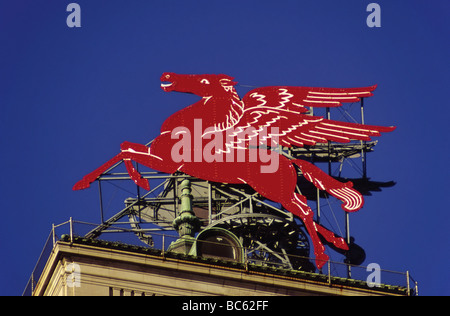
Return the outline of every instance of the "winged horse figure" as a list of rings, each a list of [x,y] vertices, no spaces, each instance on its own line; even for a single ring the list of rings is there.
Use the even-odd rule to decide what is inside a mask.
[[[355,212],[363,206],[364,201],[362,195],[354,189],[352,182],[343,183],[329,176],[311,163],[298,159],[289,159],[270,149],[281,147],[293,147],[312,146],[330,141],[344,143],[354,140],[369,141],[371,136],[380,136],[380,132],[391,132],[395,127],[373,126],[329,120],[319,116],[306,115],[307,107],[339,107],[345,102],[357,102],[362,97],[370,97],[377,86],[344,89],[284,86],[262,87],[250,91],[241,99],[235,91],[233,78],[226,75],[184,75],[172,73],[163,73],[161,87],[165,92],[175,91],[196,94],[203,99],[173,114],[163,123],[160,134],[149,146],[124,141],[121,145],[121,152],[103,165],[85,176],[73,186],[74,190],[85,189],[102,174],[119,161],[123,161],[132,180],[146,191],[150,189],[148,180],[143,178],[134,166],[133,161],[159,171],[170,174],[179,171],[204,180],[234,184],[246,183],[266,198],[281,205],[303,221],[312,241],[317,268],[321,269],[328,259],[320,235],[329,243],[342,250],[349,249],[344,239],[314,221],[313,213],[304,196],[295,192],[297,181],[296,165],[305,178],[319,189],[324,190],[343,202],[342,207],[346,212]],[[264,171],[263,166],[267,167],[267,160],[262,153],[278,158],[276,168]],[[182,142],[189,132],[198,136]],[[231,153],[242,159],[228,159]]]

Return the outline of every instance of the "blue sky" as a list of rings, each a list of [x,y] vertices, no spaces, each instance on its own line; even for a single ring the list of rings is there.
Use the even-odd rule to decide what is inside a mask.
[[[342,87],[354,87],[378,84],[375,95],[366,101],[366,124],[397,125],[397,130],[381,137],[375,151],[368,156],[368,173],[374,180],[398,182],[395,186],[367,198],[364,209],[352,215],[352,233],[367,252],[366,263],[377,262],[384,269],[400,271],[410,270],[423,295],[450,295],[448,266],[450,262],[448,228],[449,161],[448,92],[450,81],[450,23],[450,3],[446,0],[420,1],[377,1],[381,8],[381,28],[369,28],[366,24],[368,0],[271,1],[196,1],[78,0],[81,10],[81,28],[68,28],[66,6],[73,1],[51,0],[44,1],[0,0],[0,134],[2,175],[0,179],[2,219],[0,226],[0,295],[20,295],[35,264],[52,224],[65,221],[70,217],[89,222],[99,222],[97,189],[73,192],[72,185],[84,175],[118,153],[120,143],[126,140],[144,144],[158,135],[160,126],[169,115],[193,102],[195,98],[181,94],[165,94],[159,87],[162,72],[193,73],[223,73],[234,76],[241,85],[261,86],[276,85]],[[249,89],[238,85],[238,91],[242,96]]]

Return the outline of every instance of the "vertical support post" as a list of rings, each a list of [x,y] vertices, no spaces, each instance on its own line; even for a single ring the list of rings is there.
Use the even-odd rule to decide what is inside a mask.
[[[142,210],[141,201],[141,195],[140,186],[138,185],[136,185],[137,189],[137,196],[138,204],[137,202],[138,208],[138,213],[139,221],[141,224],[141,208]],[[137,163],[136,162],[135,167],[136,171],[139,172],[138,168],[139,164]]]
[[[410,280],[409,271],[406,271],[406,275],[407,287],[407,295],[410,296]]]
[[[367,166],[365,150],[365,141],[361,141],[361,154],[362,162],[363,178],[366,179],[367,177]],[[361,103],[360,101],[361,107],[361,124],[365,124],[364,113],[364,98],[361,98]]]
[[[345,222],[346,240],[348,246],[350,243],[350,224],[349,213],[347,212],[345,212]],[[350,278],[351,278],[351,267],[348,263],[347,268],[347,277]],[[361,98],[361,106],[362,120],[362,124],[364,124],[363,121],[364,121],[363,112],[363,98]],[[362,147],[362,151],[361,153],[364,161],[364,150]],[[341,173],[343,164],[341,164],[340,169],[339,176]]]
[[[70,232],[70,240],[72,244],[73,241],[73,220],[71,216],[69,220]]]
[[[320,198],[320,191],[317,187],[316,191],[317,197],[317,224],[320,224],[321,213]]]
[[[316,190],[316,204],[317,208],[316,213],[316,221],[319,225],[320,223],[321,214],[320,201],[320,191],[317,187]],[[315,154],[312,154],[311,157],[311,163],[314,164],[315,164]]]
[[[364,99],[365,98],[361,97],[361,103],[360,101],[361,105],[361,124],[365,124],[364,113]]]
[[[328,175],[332,176],[331,175],[332,171],[331,170],[331,157],[330,159],[331,151],[331,143],[332,142],[328,141]],[[328,120],[332,119],[331,118],[330,108],[328,106],[326,109],[326,115]]]
[[[347,245],[350,245],[350,226],[349,217],[349,213],[345,212],[345,221],[346,235],[346,239]],[[347,264],[347,274],[348,278],[351,278],[351,268],[350,264]]]
[[[328,271],[328,282],[331,287],[331,261],[329,260],[327,261]]]
[[[173,190],[174,207],[175,219],[178,215],[178,183],[177,178],[174,179]]]
[[[100,209],[101,222],[102,224],[104,223],[103,206],[102,191],[101,182],[99,179],[98,183],[99,189],[99,193]]]
[[[210,182],[208,180],[208,225],[210,225],[212,220],[212,186]]]
[[[55,230],[55,226],[53,222],[52,224],[52,236],[53,248],[55,247],[56,241]]]

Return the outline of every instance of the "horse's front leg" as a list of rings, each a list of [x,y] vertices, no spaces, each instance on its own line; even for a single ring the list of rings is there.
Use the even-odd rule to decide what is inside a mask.
[[[73,186],[73,190],[80,190],[88,188],[92,182],[93,182],[101,175],[117,163],[123,159],[123,154],[122,152],[117,155],[105,163],[101,166],[85,176]]]
[[[135,183],[137,185],[141,187],[146,190],[150,190],[150,186],[148,180],[142,177],[142,176],[137,170],[134,166],[131,158],[124,158],[124,163],[129,174],[131,178]]]
[[[161,164],[163,163],[163,159],[150,153],[150,148],[144,145],[128,142],[121,143],[121,152],[110,160],[92,172],[83,177],[83,179],[79,181],[74,185],[73,190],[79,190],[88,188],[92,182],[93,182],[101,175],[113,166],[119,161],[123,160],[131,178],[136,184],[148,191],[150,188],[148,180],[143,178],[139,172],[133,167],[132,161],[135,161],[148,167],[157,170],[161,170]]]
[[[124,156],[123,160],[127,170],[131,178],[137,185],[146,190],[150,190],[150,186],[148,180],[142,177],[142,175],[137,171],[132,162],[134,161],[153,169],[163,171],[161,165],[164,164],[164,160],[160,157],[152,154],[150,148],[144,145],[135,143],[127,142],[123,142],[121,146],[122,153]],[[170,173],[174,172],[174,170],[170,170]]]

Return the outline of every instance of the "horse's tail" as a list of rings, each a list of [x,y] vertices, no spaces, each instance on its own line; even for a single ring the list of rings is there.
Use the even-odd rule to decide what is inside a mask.
[[[340,206],[347,212],[355,212],[362,208],[364,203],[364,199],[360,192],[359,192],[353,188],[353,183],[350,181],[343,183],[333,178],[311,163],[298,159],[292,160],[292,162],[299,167],[305,178],[321,190],[324,190],[344,203]]]

